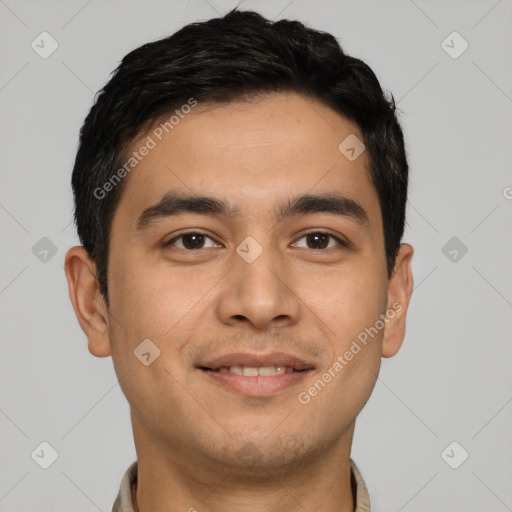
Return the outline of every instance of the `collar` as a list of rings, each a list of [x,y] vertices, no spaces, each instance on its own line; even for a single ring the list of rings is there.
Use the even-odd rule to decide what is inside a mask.
[[[112,509],[112,512],[135,512],[132,497],[132,492],[135,492],[137,483],[137,461],[134,461],[127,469],[122,479],[118,495]],[[353,494],[355,498],[355,508],[354,512],[370,512],[370,502],[367,488],[361,474],[354,461],[350,458],[351,476],[351,483]]]

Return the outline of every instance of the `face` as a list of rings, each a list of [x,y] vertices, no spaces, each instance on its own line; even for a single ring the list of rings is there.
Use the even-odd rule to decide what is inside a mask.
[[[233,467],[275,467],[304,460],[324,451],[349,449],[355,418],[369,397],[376,380],[382,356],[394,355],[403,339],[404,318],[412,284],[409,265],[412,248],[402,245],[396,277],[388,280],[379,199],[368,174],[369,159],[365,152],[351,161],[337,148],[348,135],[363,138],[357,126],[322,104],[292,93],[268,94],[252,101],[194,107],[161,141],[151,131],[131,146],[135,151],[152,136],[156,144],[129,175],[112,221],[108,273],[110,307],[105,316],[106,335],[89,334],[89,348],[95,355],[111,355],[123,391],[130,403],[136,443],[144,444],[151,450],[170,453],[184,465],[197,466],[207,461]],[[134,352],[144,352],[146,366]]]

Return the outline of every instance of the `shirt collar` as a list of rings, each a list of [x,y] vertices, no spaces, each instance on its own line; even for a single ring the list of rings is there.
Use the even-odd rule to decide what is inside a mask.
[[[132,490],[135,490],[137,483],[137,461],[134,461],[127,469],[122,479],[118,495],[112,509],[112,512],[135,512],[132,497]],[[351,481],[356,504],[354,512],[370,512],[370,504],[369,495],[363,478],[354,461],[350,458],[351,476]]]

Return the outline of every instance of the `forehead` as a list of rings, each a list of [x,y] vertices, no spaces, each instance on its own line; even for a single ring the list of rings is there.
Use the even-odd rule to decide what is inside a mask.
[[[168,191],[177,191],[189,194],[213,196],[229,201],[244,216],[261,216],[270,211],[272,204],[282,203],[282,199],[310,193],[339,192],[363,204],[370,217],[380,217],[378,198],[368,172],[368,156],[365,151],[354,160],[350,160],[339,148],[341,142],[354,137],[363,140],[357,125],[316,100],[293,93],[272,93],[253,100],[218,104],[198,104],[192,109],[185,109],[171,119],[172,113],[155,123],[149,131],[132,143],[127,158],[144,146],[151,147],[126,177],[125,187],[115,216],[134,218],[149,205],[158,202]]]

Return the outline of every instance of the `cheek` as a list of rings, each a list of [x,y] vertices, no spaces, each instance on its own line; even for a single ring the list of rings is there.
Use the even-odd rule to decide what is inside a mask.
[[[362,333],[373,325],[379,319],[379,315],[385,311],[387,300],[387,282],[380,273],[368,267],[358,271],[351,269],[334,271],[324,279],[309,281],[314,282],[314,286],[304,284],[301,295],[308,297],[306,301],[315,314],[328,329],[325,330],[335,346],[337,354],[341,351],[345,351],[347,346]]]
[[[383,328],[375,328],[381,313],[385,312],[387,290],[374,275],[369,275],[364,279],[347,276],[323,287],[321,294],[317,293],[310,303],[315,315],[328,329],[324,329],[329,347],[328,356],[324,367],[317,372],[308,389],[304,389],[301,403],[311,403],[311,410],[329,410],[330,428],[336,429],[336,425],[344,425],[348,418],[355,418],[367,401],[373,390],[380,369]]]
[[[111,302],[113,307],[112,312],[115,317],[129,329],[131,335],[144,338],[162,339],[172,335],[173,331],[181,329],[186,324],[190,316],[197,315],[196,311],[201,310],[201,300],[212,286],[206,275],[194,271],[179,271],[164,263],[153,264],[146,259],[140,258],[132,262],[126,261],[112,269],[110,280],[112,293]]]
[[[180,360],[179,352],[193,333],[202,306],[199,301],[211,287],[197,279],[195,283],[182,274],[155,266],[128,264],[124,263],[112,270],[111,279],[109,333],[112,349],[112,358],[122,390],[132,406],[142,418],[155,418],[155,423],[152,428],[173,428],[177,417],[186,417],[193,414],[197,415],[201,412],[184,388],[187,369],[173,363]],[[151,340],[160,352],[150,365],[146,366],[133,353],[145,338]],[[165,409],[171,397],[173,408]],[[149,344],[150,353],[154,348]]]

